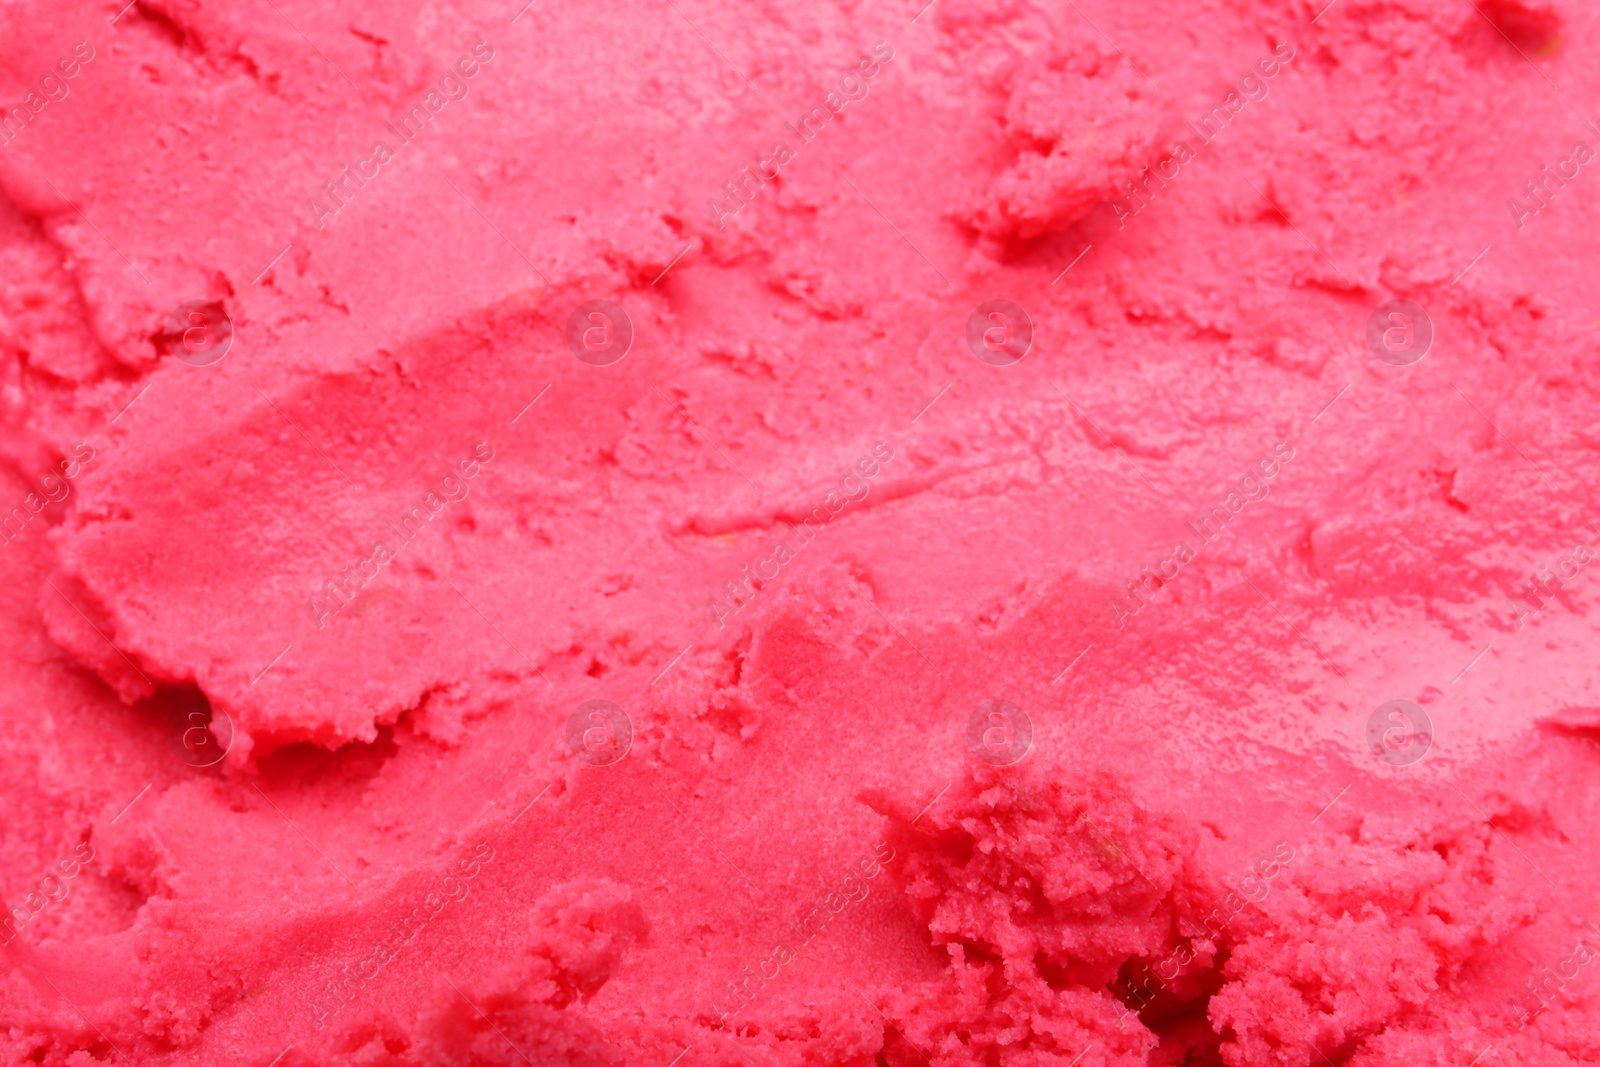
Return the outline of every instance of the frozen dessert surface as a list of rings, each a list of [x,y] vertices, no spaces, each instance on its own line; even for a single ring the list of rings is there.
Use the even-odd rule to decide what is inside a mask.
[[[25,3],[0,9],[0,702],[0,1064],[501,1065],[1009,1067],[1573,1064],[1600,1058],[1597,762],[1594,292],[1596,13],[1572,2],[1064,5],[958,0],[903,4],[383,4]]]

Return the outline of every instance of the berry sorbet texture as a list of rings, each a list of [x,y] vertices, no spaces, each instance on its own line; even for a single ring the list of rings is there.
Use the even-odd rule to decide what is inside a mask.
[[[495,0],[15,1],[0,10],[0,1065],[175,1067],[1559,1067],[1600,1062],[1600,598],[1600,9],[1572,0],[813,0]]]

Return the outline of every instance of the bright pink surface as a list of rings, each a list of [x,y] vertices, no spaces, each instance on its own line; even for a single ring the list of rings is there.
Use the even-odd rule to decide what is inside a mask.
[[[1599,697],[1596,693],[1597,395],[1600,20],[1576,1],[1054,4],[969,0],[757,6],[703,0],[458,4],[23,3],[0,8],[0,650],[0,896],[0,1063],[1030,1067],[1579,1063],[1600,1060]],[[1397,299],[1424,308],[1433,340],[1420,361],[1395,359],[1387,309]],[[625,311],[632,344],[616,362],[581,346],[623,326],[594,301]],[[1033,326],[1025,355],[987,309],[1017,304]],[[1387,717],[1389,700],[1426,710],[1427,740]]]

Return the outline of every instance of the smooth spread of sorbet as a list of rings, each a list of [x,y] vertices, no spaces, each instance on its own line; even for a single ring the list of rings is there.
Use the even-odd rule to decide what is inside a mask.
[[[1600,691],[1600,299],[1600,9],[1571,0],[1077,0],[837,0],[752,6],[720,0],[376,0],[323,6],[301,0],[17,0],[0,17],[0,1065],[694,1067],[1459,1067],[1600,1062]]]

